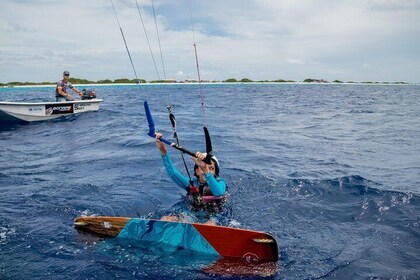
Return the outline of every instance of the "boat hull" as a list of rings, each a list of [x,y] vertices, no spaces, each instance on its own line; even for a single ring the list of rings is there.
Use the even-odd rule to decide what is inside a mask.
[[[0,102],[1,120],[5,121],[18,120],[28,122],[40,121],[54,119],[60,117],[91,111],[98,111],[101,103],[103,99],[94,99],[90,100],[79,100],[64,102],[40,102],[36,103],[16,102]]]

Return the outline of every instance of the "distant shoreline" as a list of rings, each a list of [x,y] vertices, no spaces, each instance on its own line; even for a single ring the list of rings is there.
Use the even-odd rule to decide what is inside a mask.
[[[115,85],[119,86],[138,85],[176,85],[219,84],[347,84],[392,85],[411,85],[420,84],[420,83],[411,83],[400,81],[389,82],[363,81],[351,81],[353,80],[343,81],[337,79],[330,81],[324,79],[308,78],[301,81],[297,81],[288,79],[262,80],[253,80],[246,78],[239,79],[231,78],[224,80],[198,80],[190,79],[179,81],[172,79],[153,80],[147,81],[144,79],[133,79],[121,78],[112,80],[108,79],[94,81],[75,77],[71,77],[69,80],[72,84],[80,86],[80,85],[89,86],[110,86]],[[20,86],[43,87],[55,87],[57,83],[55,82],[26,82],[12,81],[14,82],[0,83],[0,87],[16,87]]]
[[[274,84],[279,85],[370,85],[374,86],[376,85],[381,86],[385,85],[400,86],[420,85],[420,83],[409,83],[371,82],[344,82],[340,83],[332,82],[205,82],[197,83],[199,82],[191,83],[168,83],[164,82],[160,83],[151,83],[147,82],[147,83],[103,83],[80,84],[74,83],[73,85],[80,88],[85,87],[89,87],[116,86],[160,86],[164,85],[169,86],[177,86],[184,85],[188,86],[199,85],[245,85],[270,85]],[[48,84],[42,85],[34,84],[32,85],[12,85],[0,86],[0,88],[53,88],[57,86],[54,84]]]

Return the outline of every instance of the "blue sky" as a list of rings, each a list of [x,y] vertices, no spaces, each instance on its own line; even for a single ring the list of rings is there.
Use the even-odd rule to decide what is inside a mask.
[[[223,80],[228,78],[262,80],[289,79],[299,81],[309,78],[350,81],[389,81],[420,82],[420,0],[218,0],[154,0],[167,79],[197,79],[190,16],[191,7],[202,80]],[[134,79],[134,75],[110,1],[98,0],[74,0],[70,1],[50,0],[1,0],[0,5],[0,82],[22,81],[53,82],[60,79],[63,70],[69,70],[72,76],[92,80],[126,78]],[[139,78],[150,80],[158,79],[141,23],[135,0],[113,0]],[[150,0],[138,0],[161,78],[163,74],[152,9]]]

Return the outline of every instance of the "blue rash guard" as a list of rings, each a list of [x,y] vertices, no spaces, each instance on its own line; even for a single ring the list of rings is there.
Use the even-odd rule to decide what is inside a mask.
[[[165,156],[162,156],[163,162],[168,175],[176,184],[178,186],[185,190],[190,186],[189,178],[180,173],[176,168],[173,163],[170,157],[168,151]],[[226,190],[226,184],[224,180],[219,178],[215,178],[215,176],[211,173],[205,173],[205,177],[207,184],[211,191],[211,195],[219,197],[224,195]],[[200,184],[196,178],[193,178],[194,184],[198,186]]]

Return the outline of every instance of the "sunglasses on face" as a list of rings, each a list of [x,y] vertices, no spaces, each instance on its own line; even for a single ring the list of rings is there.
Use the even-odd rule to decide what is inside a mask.
[[[69,74],[65,74],[64,76],[71,76]]]

